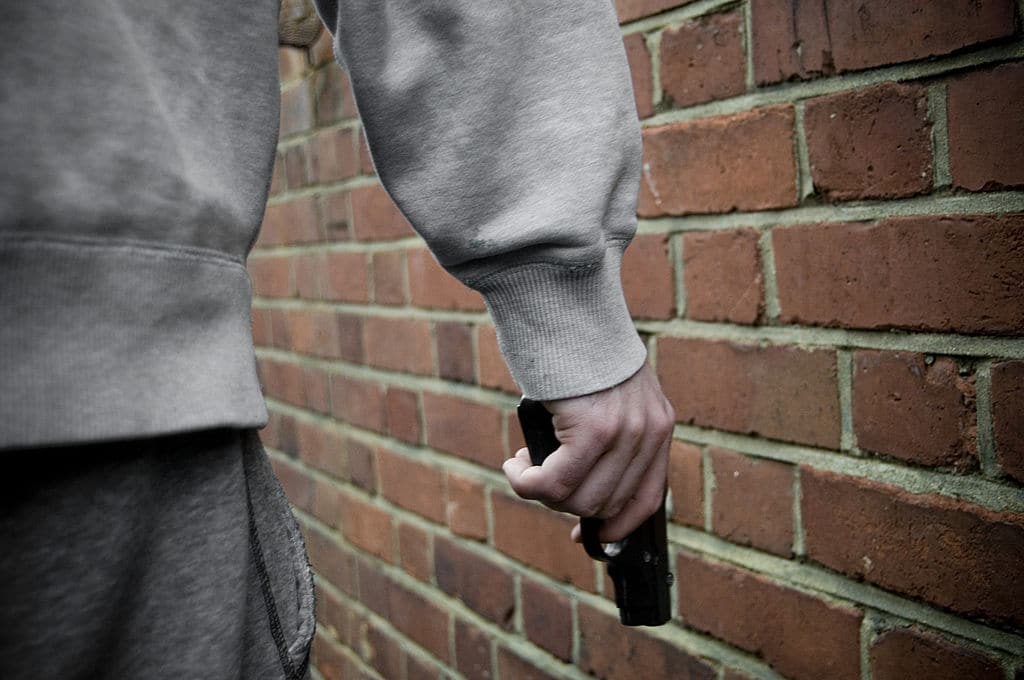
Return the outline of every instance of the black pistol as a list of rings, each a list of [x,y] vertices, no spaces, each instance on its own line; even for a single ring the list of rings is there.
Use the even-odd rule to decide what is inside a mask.
[[[671,618],[670,592],[673,576],[669,569],[665,504],[664,498],[659,510],[623,540],[610,544],[603,544],[597,539],[602,520],[595,518],[581,518],[581,527],[584,547],[590,557],[607,563],[607,571],[614,585],[616,603],[619,609],[621,623],[630,626],[656,626],[664,624]],[[551,415],[542,404],[524,397],[518,405],[518,415],[532,463],[539,466],[560,444],[555,435]]]

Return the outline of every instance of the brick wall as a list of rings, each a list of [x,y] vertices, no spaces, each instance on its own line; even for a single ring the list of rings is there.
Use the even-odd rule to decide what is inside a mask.
[[[674,621],[654,631],[620,628],[603,571],[566,538],[571,520],[512,496],[499,466],[521,443],[513,413],[517,390],[503,366],[482,300],[442,272],[375,179],[351,94],[324,35],[311,50],[281,49],[281,140],[264,230],[249,263],[256,293],[253,323],[271,423],[262,434],[303,525],[318,576],[319,618],[314,667],[321,678],[792,678],[799,679],[1024,678],[1024,47],[1021,3],[1010,0],[696,0],[618,0],[618,8],[644,129],[645,153],[638,237],[625,258],[624,279],[632,311],[679,418],[672,450],[670,539],[675,562]]]

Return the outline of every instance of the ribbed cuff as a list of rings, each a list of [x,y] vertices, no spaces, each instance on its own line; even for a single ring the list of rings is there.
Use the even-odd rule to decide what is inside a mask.
[[[573,268],[551,263],[533,263],[497,273],[476,285],[484,297],[496,326],[499,344],[514,378],[528,398],[538,400],[551,400],[594,393],[623,382],[641,368],[646,358],[646,350],[633,324],[623,296],[620,273],[622,251],[619,243],[606,248],[604,260],[591,266]]]

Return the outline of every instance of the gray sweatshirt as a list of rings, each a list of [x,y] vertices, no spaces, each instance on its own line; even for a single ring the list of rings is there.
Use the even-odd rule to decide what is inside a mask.
[[[260,427],[267,417],[256,376],[249,320],[251,290],[244,264],[260,225],[272,167],[278,120],[276,0],[144,2],[140,0],[38,1],[6,5],[0,36],[0,449],[132,437],[217,427]],[[361,0],[318,5],[350,76],[378,174],[389,192],[447,270],[483,294],[496,325],[502,351],[525,394],[540,400],[587,394],[622,382],[640,368],[646,354],[625,307],[619,276],[620,255],[632,236],[640,163],[640,137],[620,35],[609,0],[544,2],[408,1]]]

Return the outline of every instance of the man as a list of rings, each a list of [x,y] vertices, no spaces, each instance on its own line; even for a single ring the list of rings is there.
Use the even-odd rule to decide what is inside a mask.
[[[7,477],[0,531],[0,677],[303,677],[313,630],[311,582],[295,524],[253,433],[267,418],[256,380],[248,319],[250,290],[243,263],[260,223],[274,153],[277,118],[276,44],[277,4],[272,0],[239,3],[40,0],[8,7],[0,27],[2,164],[0,190],[0,447],[27,470]],[[606,2],[361,2],[318,3],[351,79],[379,177],[443,265],[486,298],[508,365],[526,395],[548,403],[563,447],[538,468],[521,452],[504,466],[515,492],[572,513],[606,518],[603,539],[621,539],[662,500],[673,416],[649,368],[623,299],[619,275],[620,256],[634,232],[641,145],[625,59],[612,7]]]

